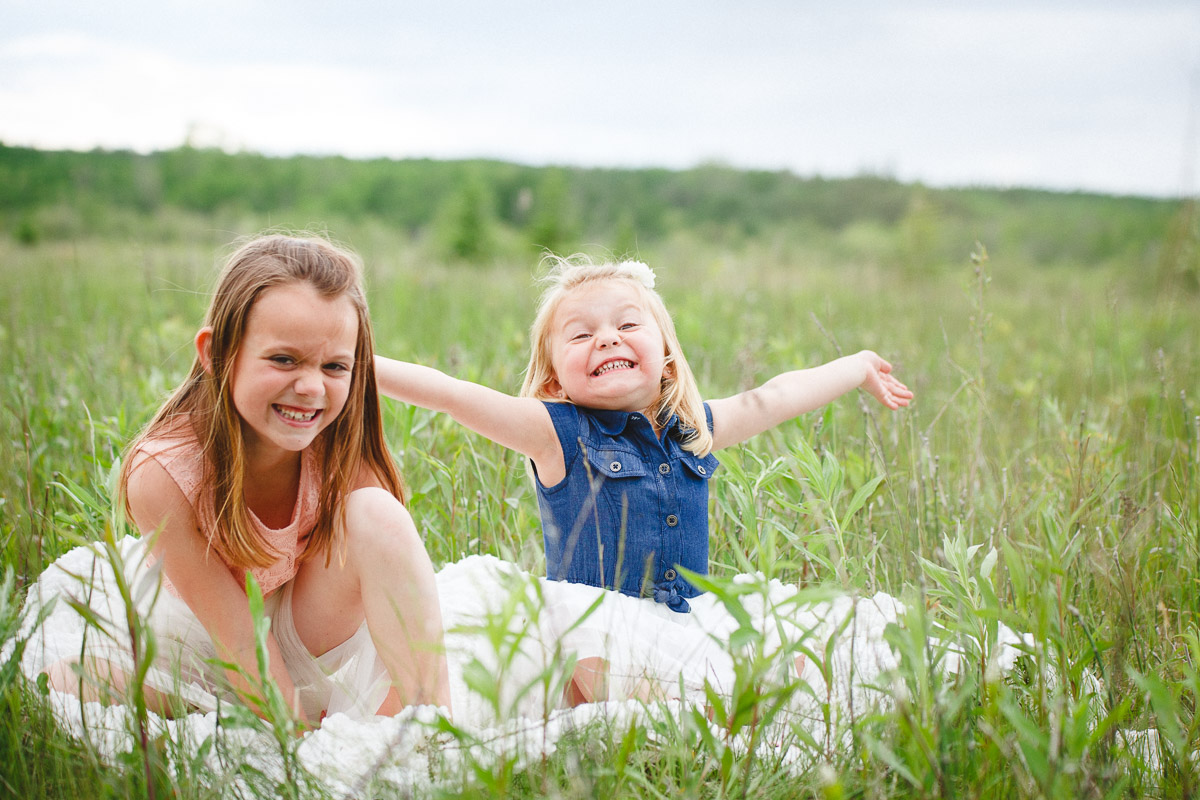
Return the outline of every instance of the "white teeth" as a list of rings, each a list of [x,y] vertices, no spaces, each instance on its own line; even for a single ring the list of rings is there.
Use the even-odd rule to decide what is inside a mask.
[[[596,370],[592,374],[598,376],[614,369],[629,369],[634,367],[633,362],[626,360],[619,360],[606,363]]]
[[[317,415],[317,410],[306,412],[301,412],[278,406],[276,407],[280,414],[286,419],[294,421],[303,422],[311,421]]]

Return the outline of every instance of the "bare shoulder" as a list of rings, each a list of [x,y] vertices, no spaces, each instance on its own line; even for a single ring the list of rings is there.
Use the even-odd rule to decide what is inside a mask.
[[[143,535],[157,531],[169,522],[182,522],[194,525],[194,514],[183,492],[167,471],[158,461],[141,451],[131,456],[133,460],[125,489],[128,506],[134,522]]]
[[[533,462],[539,480],[546,486],[556,486],[566,475],[565,455],[550,413],[542,401],[526,398],[534,405],[529,408],[529,426],[538,433],[530,438],[531,442],[536,442],[539,446],[531,448],[525,453]]]
[[[547,448],[555,451],[559,450],[557,433],[551,415],[544,402],[534,398],[518,398],[523,401],[522,414],[522,422],[528,432],[530,441],[539,444],[543,451]]]

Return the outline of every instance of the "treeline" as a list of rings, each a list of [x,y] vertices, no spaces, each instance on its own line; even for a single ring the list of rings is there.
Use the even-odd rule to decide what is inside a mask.
[[[869,175],[840,179],[798,176],[789,172],[740,170],[714,164],[686,170],[537,167],[494,161],[373,160],[304,156],[282,158],[188,147],[148,154],[119,151],[45,151],[0,145],[0,228],[23,242],[104,234],[119,221],[171,211],[208,217],[236,216],[285,220],[375,220],[417,236],[432,236],[448,259],[484,261],[525,247],[569,251],[581,243],[599,243],[620,254],[682,233],[728,244],[763,236],[832,247],[844,242],[905,263],[960,259],[971,239],[1010,249],[1033,262],[1085,264],[1132,258],[1140,262],[1165,257],[1181,237],[1195,239],[1190,205],[1179,201],[1017,189],[936,189]]]

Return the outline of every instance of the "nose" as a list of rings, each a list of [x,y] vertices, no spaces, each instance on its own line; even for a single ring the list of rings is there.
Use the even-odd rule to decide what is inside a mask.
[[[301,369],[297,375],[294,385],[294,390],[300,397],[322,397],[326,391],[321,369],[313,369]]]
[[[609,347],[618,345],[622,342],[618,332],[614,331],[603,331],[597,334],[596,340],[598,348],[603,349]]]

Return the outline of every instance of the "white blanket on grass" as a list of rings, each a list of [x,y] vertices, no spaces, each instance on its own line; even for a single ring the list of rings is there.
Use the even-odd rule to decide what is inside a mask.
[[[563,736],[623,733],[635,720],[654,736],[688,726],[709,725],[717,738],[735,749],[749,746],[746,734],[730,738],[712,721],[705,685],[724,698],[746,686],[747,671],[770,665],[755,676],[757,689],[788,685],[793,689],[768,728],[757,733],[756,747],[771,748],[780,762],[806,769],[823,748],[837,747],[852,723],[903,689],[894,676],[898,660],[884,633],[892,626],[899,631],[904,605],[885,593],[856,598],[841,593],[811,593],[757,576],[741,576],[725,589],[737,601],[725,604],[711,593],[691,601],[693,612],[682,616],[649,601],[588,587],[533,578],[512,564],[489,556],[472,556],[444,567],[438,574],[454,713],[429,707],[411,708],[394,717],[376,717],[353,707],[326,716],[317,727],[296,738],[275,736],[266,722],[234,713],[213,694],[213,709],[167,720],[150,713],[145,718],[146,735],[170,742],[176,771],[193,771],[198,780],[249,784],[312,779],[336,796],[361,796],[377,789],[460,784],[479,769],[516,768],[554,753]],[[78,651],[87,627],[66,599],[83,597],[79,576],[89,575],[88,607],[100,606],[93,586],[111,568],[100,547],[80,547],[63,556],[28,590],[23,671],[32,680],[54,660]],[[142,731],[129,705],[81,703],[74,695],[51,691],[48,698],[60,722],[70,732],[91,742],[106,760],[136,749]],[[610,701],[563,708],[562,687],[574,659],[602,656],[610,667]],[[1029,643],[1001,624],[989,652],[991,674],[1006,671]],[[36,611],[55,598],[55,604],[43,625],[32,627]],[[943,648],[942,667],[953,672],[959,657]]]

